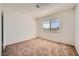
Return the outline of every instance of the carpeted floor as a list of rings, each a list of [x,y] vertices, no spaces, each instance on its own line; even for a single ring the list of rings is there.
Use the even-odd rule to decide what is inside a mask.
[[[3,53],[4,56],[77,56],[78,55],[74,47],[72,46],[67,45],[60,43],[54,42],[49,40],[41,39],[34,39],[26,41],[25,41],[13,44],[6,46],[6,47]]]

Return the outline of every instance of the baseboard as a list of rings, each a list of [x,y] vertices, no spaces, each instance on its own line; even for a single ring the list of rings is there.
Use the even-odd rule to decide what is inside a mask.
[[[45,38],[37,37],[39,39],[43,39],[53,42],[55,42],[59,43],[71,46],[75,46],[73,45],[72,45],[64,43],[51,40]]]
[[[42,39],[47,40],[53,42],[64,44],[69,46],[73,46],[74,48],[74,45],[67,44],[60,42],[54,41],[47,39],[39,37],[35,37],[30,39],[18,41],[14,43],[6,45],[5,44],[5,48],[6,46],[18,43],[31,40],[36,39]]]
[[[34,39],[38,38],[36,37],[34,37],[29,39],[25,40],[27,39],[22,40],[12,43],[5,45],[5,47],[9,45],[17,44],[18,43],[31,40]]]

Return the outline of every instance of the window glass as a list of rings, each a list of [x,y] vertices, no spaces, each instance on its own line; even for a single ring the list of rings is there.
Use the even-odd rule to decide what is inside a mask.
[[[51,29],[56,30],[58,30],[60,25],[60,22],[57,20],[51,20]]]
[[[43,23],[43,29],[50,29],[50,20],[44,20]]]

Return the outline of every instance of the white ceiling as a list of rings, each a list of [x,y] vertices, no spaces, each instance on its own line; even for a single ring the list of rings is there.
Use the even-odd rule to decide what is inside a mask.
[[[20,4],[16,3],[18,4],[3,4],[1,5],[5,8],[4,9],[12,10],[19,11],[23,13],[23,12],[26,13],[27,13],[34,17],[41,17],[55,13],[68,9],[76,7],[75,6],[75,4],[73,3],[27,3],[23,4],[19,3]],[[40,7],[41,8],[36,8],[36,5],[39,5]]]

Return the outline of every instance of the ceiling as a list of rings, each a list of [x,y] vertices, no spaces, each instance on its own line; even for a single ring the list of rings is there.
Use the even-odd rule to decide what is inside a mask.
[[[11,4],[12,3],[8,4],[2,4],[2,7],[5,9],[10,10],[19,11],[23,13],[23,12],[29,14],[34,17],[41,17],[55,13],[68,9],[76,7],[75,6],[75,4],[73,3],[17,3],[13,4],[15,3]],[[39,7],[38,9],[36,6],[37,4]]]

